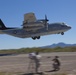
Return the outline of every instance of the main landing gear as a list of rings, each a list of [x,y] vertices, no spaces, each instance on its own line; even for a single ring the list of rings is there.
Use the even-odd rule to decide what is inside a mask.
[[[35,36],[37,37],[32,37],[33,40],[40,39],[40,36]]]

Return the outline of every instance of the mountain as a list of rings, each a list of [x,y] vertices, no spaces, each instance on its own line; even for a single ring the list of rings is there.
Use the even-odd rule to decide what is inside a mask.
[[[61,48],[72,46],[76,46],[76,44],[66,44],[62,42],[60,42],[60,43],[49,45],[41,47],[42,48],[52,48],[59,47],[63,47]]]

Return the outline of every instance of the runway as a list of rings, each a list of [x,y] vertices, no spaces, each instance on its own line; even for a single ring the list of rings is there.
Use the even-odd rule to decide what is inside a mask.
[[[42,55],[41,60],[41,67],[39,69],[40,72],[44,72],[49,71],[53,69],[52,66],[53,61],[51,60],[55,57],[53,56],[57,56],[56,55],[60,57],[59,60],[60,58],[61,63],[61,67],[60,71],[57,72],[60,72],[65,73],[63,72],[70,73],[68,72],[73,73],[73,72],[76,73],[76,52],[60,52],[52,53],[54,52],[50,53],[40,53],[41,57]],[[18,55],[14,55],[4,56],[0,56],[0,72],[18,72],[27,73],[31,71],[33,71],[34,73],[34,68],[31,69],[33,70],[30,70],[28,66],[29,66],[30,59],[28,58],[28,54],[20,54]]]

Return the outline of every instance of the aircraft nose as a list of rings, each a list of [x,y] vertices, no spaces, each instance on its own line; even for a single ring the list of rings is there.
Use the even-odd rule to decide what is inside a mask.
[[[72,29],[70,28],[72,27],[68,26],[69,29]]]

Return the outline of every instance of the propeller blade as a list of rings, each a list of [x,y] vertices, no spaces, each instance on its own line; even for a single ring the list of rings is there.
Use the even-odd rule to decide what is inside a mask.
[[[47,18],[46,14],[45,17],[45,21],[49,21]]]

